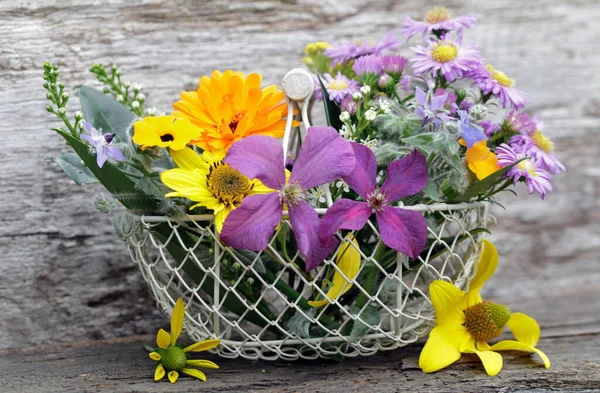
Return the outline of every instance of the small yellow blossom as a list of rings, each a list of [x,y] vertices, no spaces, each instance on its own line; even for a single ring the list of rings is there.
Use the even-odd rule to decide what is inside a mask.
[[[466,293],[447,281],[436,280],[430,284],[430,298],[436,313],[436,325],[431,332],[419,358],[419,367],[426,373],[434,372],[446,367],[460,358],[462,353],[474,353],[480,358],[488,375],[493,376],[499,373],[503,364],[502,356],[494,351],[516,350],[536,353],[541,357],[546,368],[550,368],[550,361],[544,353],[535,347],[540,338],[540,327],[534,319],[522,313],[511,313],[507,306],[481,300],[480,290],[484,284],[495,272],[498,262],[498,254],[494,244],[484,239],[482,252],[476,263],[476,273],[470,284],[470,289]],[[502,335],[505,325],[511,329],[516,340],[504,340],[490,346],[487,341]]]
[[[193,140],[199,138],[202,131],[201,129],[193,125],[187,119],[177,119],[172,116],[162,116],[160,117],[150,116],[134,122],[134,130],[133,141],[144,149],[147,147],[156,146],[176,150],[180,150]]]
[[[498,160],[495,154],[491,152],[487,145],[487,140],[483,140],[474,143],[467,151],[465,159],[469,168],[476,176],[478,180],[482,180],[502,168],[498,164]],[[459,143],[464,146],[467,144],[460,138]]]
[[[154,375],[155,381],[161,380],[166,374],[171,383],[175,383],[179,377],[179,373],[183,373],[199,379],[206,382],[206,377],[204,373],[199,370],[190,368],[187,366],[199,367],[211,369],[217,369],[220,367],[213,362],[206,360],[195,360],[189,359],[189,352],[199,352],[209,350],[216,347],[220,344],[220,340],[216,339],[202,341],[190,345],[184,348],[177,346],[176,342],[182,330],[185,308],[183,301],[179,297],[174,308],[171,319],[171,334],[162,329],[158,330],[157,341],[158,348],[149,354],[150,359],[154,360],[157,364]]]

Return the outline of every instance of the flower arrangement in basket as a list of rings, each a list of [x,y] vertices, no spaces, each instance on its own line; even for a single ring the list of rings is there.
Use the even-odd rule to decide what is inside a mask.
[[[214,349],[220,356],[271,359],[288,359],[368,355],[406,345],[432,332],[421,358],[421,367],[428,373],[446,366],[465,353],[477,353],[492,376],[503,364],[495,350],[516,349],[539,353],[548,367],[547,357],[535,348],[540,329],[532,319],[480,298],[479,290],[496,268],[497,254],[493,245],[481,239],[488,230],[487,208],[500,191],[510,191],[519,182],[543,198],[551,189],[550,177],[565,169],[553,153],[554,145],[542,132],[543,124],[523,110],[529,100],[510,77],[484,62],[474,43],[464,41],[460,32],[476,23],[471,14],[453,18],[445,8],[433,8],[421,22],[406,18],[400,33],[420,43],[403,48],[393,31],[377,42],[317,43],[307,44],[304,62],[310,71],[295,68],[284,77],[281,89],[273,85],[262,87],[262,75],[228,70],[201,77],[197,90],[183,92],[169,115],[144,107],[145,97],[139,86],[122,80],[119,70],[95,64],[90,69],[104,86],[103,92],[83,85],[78,91],[82,110],[71,121],[64,109],[69,98],[58,78],[58,66],[44,63],[44,86],[52,103],[46,109],[64,121],[66,128],[54,128],[73,150],[54,160],[77,184],[100,182],[109,193],[96,196],[96,206],[104,213],[114,210],[117,201],[126,209],[115,216],[115,230],[125,240],[162,312],[174,315],[173,340],[161,333],[151,358],[158,362],[157,379],[168,371],[172,383],[184,368],[186,356],[174,343],[182,328],[193,340],[211,340],[195,348]],[[315,100],[323,100],[327,126],[311,126],[311,106]],[[498,336],[508,325],[518,339],[489,346],[486,342]]]

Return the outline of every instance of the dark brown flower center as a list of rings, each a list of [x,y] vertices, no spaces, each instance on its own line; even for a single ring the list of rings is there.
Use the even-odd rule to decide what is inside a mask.
[[[174,138],[172,134],[166,133],[168,134],[161,135],[160,138],[162,142],[169,142],[174,140]]]
[[[249,179],[244,176],[239,172],[228,165],[217,161],[210,169],[210,172],[207,178],[207,184],[212,194],[224,204],[238,206],[242,200],[251,190],[253,186]]]

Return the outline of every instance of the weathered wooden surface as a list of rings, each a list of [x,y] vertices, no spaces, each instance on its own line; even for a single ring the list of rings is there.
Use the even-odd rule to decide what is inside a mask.
[[[59,137],[47,129],[58,124],[46,111],[40,68],[45,58],[60,64],[65,85],[95,84],[87,69],[93,61],[119,64],[126,79],[144,84],[149,103],[167,111],[182,89],[194,88],[198,77],[220,67],[262,72],[267,83],[277,83],[289,69],[299,65],[305,43],[319,39],[334,40],[381,36],[390,29],[398,29],[404,15],[420,16],[428,6],[419,1],[360,0],[231,1],[143,1],[109,2],[102,6],[72,0],[68,1],[0,1],[0,116],[1,120],[0,170],[0,348],[95,339],[153,332],[166,321],[153,310],[153,304],[121,241],[113,233],[110,218],[95,212],[91,200],[99,187],[77,187],[44,157],[56,156],[66,148]],[[600,8],[595,0],[566,2],[558,0],[528,2],[472,0],[445,4],[457,13],[473,12],[480,18],[480,25],[467,34],[481,44],[485,58],[518,80],[519,87],[530,93],[533,110],[546,120],[546,132],[557,141],[558,154],[570,171],[554,180],[556,191],[544,201],[524,193],[518,198],[509,196],[502,199],[509,211],[497,210],[498,224],[492,235],[503,259],[498,272],[486,288],[486,296],[537,317],[546,332],[597,332],[600,325],[598,294],[600,242],[600,80],[600,53],[591,49],[597,44],[597,21],[600,17]],[[126,359],[140,359],[138,355],[109,355],[101,359],[119,359],[114,368],[98,380],[111,384],[109,377],[136,370]],[[411,373],[397,372],[393,362],[380,370],[389,382],[418,378],[413,359]],[[571,359],[586,348],[583,340],[572,349],[555,338],[555,355]],[[353,367],[337,366],[335,381],[354,381],[357,375]],[[533,379],[565,371],[590,372],[583,361],[538,375]],[[284,373],[253,376],[257,389],[272,377],[285,381]],[[352,365],[369,369],[371,362],[355,361]],[[61,372],[64,376],[69,359],[64,355]],[[449,373],[457,382],[471,377]],[[318,377],[302,383],[321,386]],[[318,365],[303,365],[303,370],[318,369]],[[32,363],[26,370],[43,371]],[[440,376],[426,377],[433,384]],[[562,375],[563,381],[578,377]],[[369,379],[368,371],[359,373]]]
[[[365,360],[360,358],[337,363],[331,361],[259,362],[220,359],[209,354],[202,357],[218,362],[220,370],[207,370],[208,379],[206,383],[190,378],[182,378],[173,386],[166,380],[153,382],[153,363],[139,345],[139,341],[151,340],[155,337],[134,337],[111,343],[99,343],[24,351],[0,351],[0,367],[3,377],[2,392],[38,393],[67,392],[102,392],[125,393],[202,391],[211,392],[271,392],[275,393],[294,392],[328,393],[347,392],[375,392],[379,393],[408,392],[470,392],[474,393],[497,392],[600,392],[600,364],[597,356],[600,350],[600,332],[594,334],[576,335],[542,339],[539,346],[544,349],[553,362],[551,369],[546,369],[528,354],[513,352],[505,353],[504,370],[496,377],[487,377],[476,355],[467,355],[449,369],[440,373],[427,375],[421,372],[417,365],[420,346],[413,346],[383,354]]]

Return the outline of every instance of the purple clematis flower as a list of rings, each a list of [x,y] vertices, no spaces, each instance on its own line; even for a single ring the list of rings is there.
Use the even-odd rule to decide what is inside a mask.
[[[81,138],[92,145],[95,148],[97,157],[97,164],[101,169],[109,157],[117,161],[125,161],[126,159],[117,146],[113,146],[111,145],[115,135],[114,133],[110,133],[102,134],[96,130],[89,122],[83,122],[84,126],[90,135],[81,134]]]
[[[282,145],[274,138],[265,136],[251,136],[240,140],[232,145],[223,161],[250,179],[257,178],[266,186],[275,190],[270,193],[252,195],[244,198],[240,206],[230,213],[224,223],[220,239],[229,245],[236,248],[258,251],[266,249],[272,234],[281,220],[284,207],[288,210],[291,223],[298,247],[305,257],[307,271],[312,270],[336,248],[338,241],[332,235],[327,238],[319,237],[320,220],[316,212],[307,201],[309,189],[331,182],[351,173],[355,165],[354,153],[350,143],[341,137],[333,127],[310,127],[296,159],[287,184],[284,166]]]
[[[460,119],[458,122],[463,138],[466,144],[467,149],[472,148],[473,144],[479,141],[488,139],[481,129],[475,126],[470,124],[469,120],[469,116],[467,112],[463,110],[458,110],[458,112]]]
[[[393,249],[403,253],[413,259],[417,258],[426,245],[427,235],[427,226],[424,216],[419,212],[398,208],[391,204],[398,199],[418,193],[425,187],[428,177],[426,159],[419,151],[415,150],[407,156],[388,165],[386,181],[378,191],[376,182],[377,164],[375,155],[369,148],[354,142],[350,142],[355,153],[356,163],[353,172],[346,176],[342,176],[343,180],[357,193],[365,200],[357,201],[346,199],[340,199],[331,206],[323,217],[319,231],[320,238],[326,241],[336,232],[340,229],[358,230],[362,229],[371,215],[375,213],[383,243]]]

